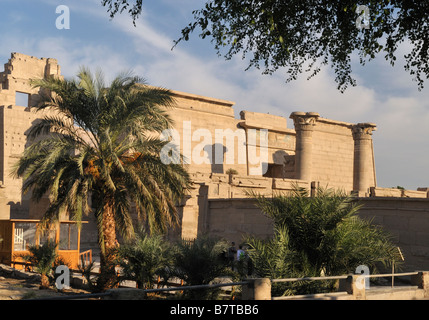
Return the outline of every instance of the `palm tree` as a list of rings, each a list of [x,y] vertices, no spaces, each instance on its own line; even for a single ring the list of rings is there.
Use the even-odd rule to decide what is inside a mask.
[[[253,193],[248,193],[256,200],[256,204],[266,216],[272,219],[274,227],[274,237],[267,242],[253,237],[247,239],[250,249],[248,253],[253,262],[258,276],[275,278],[332,275],[352,274],[359,265],[365,265],[371,268],[371,272],[376,272],[379,265],[388,266],[395,261],[399,261],[397,248],[394,244],[391,236],[380,227],[360,218],[357,214],[361,206],[351,196],[332,189],[319,188],[315,197],[309,197],[308,192],[302,189],[296,188],[290,196],[278,195],[271,198]],[[289,292],[307,293],[318,286],[305,283],[289,286]],[[329,282],[326,287],[333,286]]]
[[[184,167],[179,164],[164,164],[159,155],[166,142],[160,140],[159,135],[164,129],[171,128],[172,122],[167,112],[175,103],[169,90],[147,86],[141,78],[127,74],[118,75],[107,87],[100,71],[93,75],[87,68],[82,68],[75,79],[66,80],[53,78],[32,81],[35,88],[40,88],[41,100],[36,107],[37,111],[49,111],[46,115],[30,129],[28,137],[34,141],[25,151],[14,169],[15,176],[24,178],[23,192],[32,192],[32,197],[36,202],[49,193],[50,204],[41,221],[48,224],[59,219],[60,213],[67,212],[80,222],[83,214],[94,212],[98,225],[98,237],[101,254],[101,290],[112,286],[114,277],[114,252],[118,245],[116,232],[120,231],[126,239],[134,235],[132,210],[136,211],[138,217],[146,221],[150,229],[163,232],[178,223],[178,215],[175,206],[185,193],[190,183],[189,175]]]
[[[158,276],[164,278],[165,283],[173,268],[174,248],[167,242],[161,234],[148,235],[142,228],[137,234],[136,238],[132,242],[126,243],[119,248],[118,253],[118,264],[121,268],[121,278],[125,280],[135,280],[138,288],[145,289],[149,289],[153,287],[157,280]]]
[[[187,285],[205,285],[210,284],[216,277],[232,274],[228,266],[228,261],[224,259],[225,253],[228,249],[228,243],[224,240],[202,235],[191,241],[183,240],[177,244],[177,251],[175,257],[175,264],[177,277],[185,281]],[[215,298],[219,290],[207,289],[194,289],[185,291],[185,297],[191,299],[198,299],[202,300]]]
[[[53,272],[53,268],[55,261],[59,258],[57,252],[57,244],[53,241],[48,241],[42,245],[38,245],[30,246],[28,250],[29,251],[29,255],[24,256],[24,259],[30,262],[35,268],[37,272],[41,274],[41,289],[45,289],[49,288],[50,282],[49,278]]]

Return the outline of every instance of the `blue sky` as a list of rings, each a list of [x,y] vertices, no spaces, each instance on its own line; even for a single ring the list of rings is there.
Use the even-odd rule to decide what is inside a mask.
[[[327,67],[316,77],[307,82],[305,74],[294,82],[285,84],[286,74],[281,70],[272,76],[262,75],[261,71],[253,69],[246,71],[247,63],[238,56],[229,61],[217,56],[209,39],[202,40],[195,34],[186,42],[171,50],[174,40],[180,37],[180,30],[192,20],[192,10],[202,8],[205,0],[144,0],[144,12],[134,28],[130,17],[124,14],[111,19],[99,0],[0,0],[1,28],[0,63],[7,63],[12,51],[40,57],[58,58],[64,76],[70,77],[76,74],[80,66],[101,67],[109,80],[121,71],[133,70],[135,74],[144,77],[149,84],[236,102],[234,109],[237,117],[241,110],[267,112],[288,118],[292,111],[318,111],[322,117],[349,122],[375,122],[379,129],[373,134],[378,185],[382,187],[402,186],[411,189],[429,186],[429,80],[421,93],[417,89],[417,85],[403,68],[403,59],[398,58],[397,64],[393,69],[381,56],[363,67],[357,64],[353,65],[354,75],[358,82],[357,86],[349,89],[343,94],[337,90],[332,70]],[[58,15],[55,11],[58,5],[67,5],[70,9],[70,30],[58,30],[55,25]],[[405,54],[410,46],[406,42],[398,49]],[[294,127],[289,119],[288,126]]]

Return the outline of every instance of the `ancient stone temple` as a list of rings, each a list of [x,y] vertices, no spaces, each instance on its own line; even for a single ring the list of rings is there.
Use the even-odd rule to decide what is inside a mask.
[[[1,183],[0,196],[0,219],[7,219],[11,217],[20,218],[28,218],[33,210],[38,210],[36,204],[30,204],[27,196],[23,196],[21,192],[22,181],[18,179],[14,179],[11,175],[12,166],[20,156],[28,143],[26,133],[34,121],[43,116],[40,112],[37,114],[30,109],[37,101],[38,93],[38,89],[34,89],[30,83],[30,79],[40,79],[51,76],[61,77],[60,67],[55,59],[48,59],[44,58],[40,59],[18,53],[13,53],[10,60],[4,66],[4,71],[0,73],[0,179]]]
[[[245,189],[252,188],[268,194],[276,190],[288,190],[294,182],[309,188],[321,185],[338,188],[364,196],[369,195],[370,188],[376,186],[372,139],[371,134],[377,127],[370,123],[353,124],[324,118],[314,112],[291,112],[294,128],[287,128],[287,119],[274,115],[245,111],[241,111],[239,120],[234,117],[233,102],[173,91],[177,106],[170,112],[176,127],[166,135],[185,157],[185,162],[194,179],[195,190],[183,208],[182,234],[192,238],[198,232],[196,207],[199,195],[205,192],[209,198],[243,198]],[[0,74],[0,145],[1,217],[37,217],[46,203],[33,204],[19,191],[23,182],[10,176],[11,167],[23,151],[27,143],[26,132],[41,115],[32,111],[30,107],[37,103],[38,91],[31,86],[30,80],[53,76],[61,77],[60,67],[54,58],[37,58],[14,52]]]
[[[250,188],[266,193],[290,189],[294,182],[307,187],[322,185],[343,189],[348,192],[356,192],[363,196],[368,195],[370,188],[376,186],[372,140],[371,135],[375,124],[355,124],[326,119],[313,112],[291,112],[294,128],[287,128],[287,119],[269,114],[241,111],[239,120],[234,117],[233,102],[173,91],[177,106],[170,112],[176,125],[168,137],[186,158],[185,162],[194,179],[195,188],[182,210],[182,235],[193,238],[200,228],[198,224],[198,200],[203,193],[205,197],[219,199],[244,197],[244,191]],[[21,194],[22,181],[10,176],[11,167],[23,151],[27,143],[26,132],[41,115],[32,111],[30,107],[37,103],[38,91],[31,86],[30,80],[53,76],[61,77],[60,67],[56,59],[38,58],[14,52],[0,74],[0,142],[1,219],[13,217],[27,218],[40,216],[47,201],[36,204],[30,202],[28,197]]]
[[[428,188],[417,191],[403,190],[377,187],[372,135],[376,128],[374,123],[349,123],[325,118],[317,112],[299,112],[291,110],[290,117],[293,128],[288,127],[286,118],[269,114],[246,111],[241,111],[238,120],[234,115],[233,102],[187,93],[172,91],[176,102],[175,108],[169,111],[174,121],[174,129],[166,132],[163,138],[168,139],[170,147],[179,149],[185,158],[183,163],[192,175],[193,188],[179,209],[181,220],[180,228],[170,235],[191,239],[202,233],[208,233],[239,242],[243,234],[249,233],[266,237],[272,233],[272,225],[249,200],[245,193],[250,190],[269,195],[290,190],[296,185],[307,188],[311,192],[315,192],[317,186],[341,189],[348,193],[353,193],[363,199],[374,197],[421,198],[427,202],[412,202],[419,208],[427,204]],[[0,219],[40,219],[49,201],[48,197],[37,204],[31,202],[28,195],[21,195],[22,180],[11,177],[11,169],[28,143],[26,132],[43,114],[35,113],[31,108],[37,101],[39,92],[31,86],[30,79],[40,79],[53,76],[62,78],[58,61],[50,58],[38,58],[14,52],[0,74]],[[96,232],[89,231],[82,234],[82,247],[96,242]],[[164,156],[166,161],[175,161],[167,151]],[[429,247],[419,248],[420,252],[429,255]],[[369,201],[369,208],[375,208],[379,202]],[[91,229],[91,222],[84,227]]]

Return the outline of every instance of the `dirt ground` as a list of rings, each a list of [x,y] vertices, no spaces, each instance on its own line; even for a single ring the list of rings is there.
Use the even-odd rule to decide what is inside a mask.
[[[0,276],[0,300],[11,300],[34,299],[42,299],[52,297],[57,297],[66,295],[77,294],[85,294],[90,292],[80,289],[74,289],[64,290],[64,292],[60,292],[54,288],[46,289],[41,290],[38,282],[34,282],[34,280],[21,279],[11,278]]]

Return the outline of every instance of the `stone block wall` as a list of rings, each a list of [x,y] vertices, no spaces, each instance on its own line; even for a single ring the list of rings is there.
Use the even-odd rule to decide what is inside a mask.
[[[246,156],[242,157],[242,162],[238,161],[240,154],[245,154],[246,150],[245,143],[245,133],[243,129],[238,127],[237,121],[234,117],[233,102],[172,91],[176,103],[174,109],[169,112],[174,122],[174,129],[178,135],[178,143],[181,153],[185,156],[188,163],[188,169],[190,172],[211,173],[218,173],[223,174],[230,168],[234,169],[241,174],[247,174],[246,163]],[[216,152],[220,154],[220,159],[216,159]],[[221,133],[227,133],[223,136]]]
[[[374,187],[370,188],[370,197],[382,197],[415,198],[429,198],[429,193],[427,190],[428,188],[418,188],[418,190],[409,190],[397,188],[387,188]]]
[[[392,235],[392,241],[400,248],[405,260],[402,266],[403,271],[427,270],[429,266],[429,199],[413,198],[387,198],[376,197],[372,198],[359,198],[358,200],[362,207],[358,214],[361,218],[370,220],[376,225],[380,226]],[[252,235],[262,239],[271,237],[273,233],[272,223],[255,205],[252,199],[246,198],[234,198],[230,199],[207,199],[206,211],[197,213],[203,215],[205,223],[204,228],[199,224],[199,233],[206,233],[233,241],[237,244],[242,243],[246,235]]]
[[[354,149],[354,142],[350,126],[352,124],[319,118],[313,132],[313,144],[312,181],[319,181],[321,185],[333,188],[340,188],[346,190],[353,190],[353,171]]]
[[[195,173],[191,175],[195,185],[181,211],[180,237],[191,240],[201,234],[208,234],[221,237],[237,243],[242,242],[242,237],[247,234],[253,234],[259,236],[266,237],[272,234],[272,226],[270,221],[262,215],[249,196],[249,192],[269,196],[276,194],[287,194],[297,186],[311,190],[311,184],[307,181],[291,179],[270,178],[262,177],[255,178],[249,176]]]
[[[44,58],[40,59],[19,53],[12,53],[10,60],[4,66],[4,71],[0,73],[0,146],[0,178],[4,199],[0,206],[5,209],[1,215],[4,218],[29,218],[29,213],[30,203],[29,199],[30,195],[24,195],[21,193],[22,181],[11,176],[11,173],[14,165],[30,142],[27,137],[28,130],[37,120],[47,114],[47,112],[36,113],[29,108],[37,104],[39,95],[39,89],[33,87],[30,81],[32,79],[42,79],[49,76],[62,77],[58,63],[56,59]],[[16,99],[18,92],[27,96],[25,103],[19,103]],[[43,210],[39,204],[34,204]]]
[[[429,268],[429,199],[425,198],[371,197],[373,198],[360,198],[359,201],[363,206],[359,213],[359,217],[372,220],[374,224],[380,225],[393,236],[393,241],[400,247],[405,259],[403,268],[407,271],[425,270]]]
[[[273,226],[271,220],[262,215],[261,211],[256,207],[251,199],[242,198],[240,199],[211,199],[207,202],[209,206],[207,215],[208,225],[207,232],[211,235],[227,239],[229,241],[233,241],[237,244],[244,242],[245,236],[250,235],[262,238],[267,238],[273,234]]]

